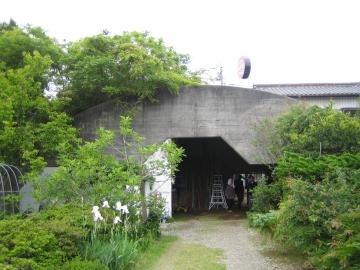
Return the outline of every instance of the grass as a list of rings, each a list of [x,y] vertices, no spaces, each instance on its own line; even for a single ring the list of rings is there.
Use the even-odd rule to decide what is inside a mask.
[[[156,264],[159,260],[162,255],[178,240],[178,238],[174,236],[163,236],[158,240],[154,241],[142,255],[136,264],[134,268],[134,270],[141,270],[152,269]]]
[[[208,248],[204,246],[196,244],[189,244],[185,243],[174,236],[162,236],[159,240],[154,242],[141,256],[139,260],[133,269],[136,270],[207,270],[224,270],[226,269],[225,265],[221,263],[223,256],[223,251],[219,249]]]
[[[208,248],[204,246],[196,244],[184,244],[177,254],[174,266],[174,270],[225,270],[226,268],[224,264],[219,262],[223,257],[223,250],[219,249]]]

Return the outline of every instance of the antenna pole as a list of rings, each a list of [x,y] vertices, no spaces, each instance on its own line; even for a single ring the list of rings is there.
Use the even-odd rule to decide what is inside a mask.
[[[224,85],[223,76],[223,68],[221,65],[220,69],[219,76],[221,84],[222,87]]]

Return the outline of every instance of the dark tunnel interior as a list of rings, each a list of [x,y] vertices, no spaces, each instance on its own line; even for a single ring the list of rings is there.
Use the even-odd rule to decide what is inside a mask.
[[[228,144],[220,137],[205,137],[203,138],[172,138],[175,143],[185,149],[185,156],[178,168],[172,190],[172,201],[173,211],[177,209],[198,210],[207,210],[209,206],[209,202],[211,194],[212,177],[215,173],[222,175],[224,185],[228,179],[235,174],[263,173],[268,174],[269,170],[265,165],[250,165]]]

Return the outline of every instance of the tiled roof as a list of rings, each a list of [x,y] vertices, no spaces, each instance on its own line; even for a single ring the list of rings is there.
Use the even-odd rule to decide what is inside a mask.
[[[270,92],[275,94],[284,95],[292,97],[303,96],[360,96],[360,81],[355,83],[320,83],[298,84],[254,84],[254,89],[262,91]]]

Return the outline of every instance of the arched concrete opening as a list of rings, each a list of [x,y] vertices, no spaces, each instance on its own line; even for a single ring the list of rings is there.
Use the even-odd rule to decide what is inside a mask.
[[[208,210],[212,188],[212,179],[213,175],[223,175],[224,187],[227,179],[239,174],[261,173],[265,174],[269,173],[268,167],[261,164],[250,164],[244,159],[221,137],[194,137],[190,138],[175,138],[171,139],[178,145],[185,149],[185,156],[178,169],[173,186],[172,193],[172,206],[174,211],[186,209],[186,211],[192,210],[199,211]]]
[[[252,89],[226,86],[212,86],[207,85],[195,87],[182,87],[178,95],[174,95],[166,91],[159,91],[156,97],[158,102],[145,102],[136,107],[134,111],[133,126],[134,130],[146,138],[144,144],[160,144],[168,139],[172,139],[186,150],[187,156],[181,165],[177,177],[185,180],[177,180],[174,189],[179,183],[181,193],[178,197],[184,202],[184,206],[191,209],[207,209],[209,194],[209,177],[219,169],[223,177],[224,183],[231,174],[263,172],[270,161],[262,158],[263,165],[259,165],[259,156],[262,152],[252,143],[256,132],[256,127],[261,121],[275,117],[288,110],[296,101],[286,97]],[[82,137],[86,140],[92,140],[96,138],[96,130],[101,127],[117,131],[120,116],[128,113],[124,107],[115,99],[98,105],[76,115],[75,120],[76,126],[80,128]],[[171,198],[171,195],[177,196],[176,192],[172,193],[170,189],[160,192],[167,198]],[[121,136],[116,136],[115,144],[121,146],[123,142]],[[178,200],[175,198],[168,203],[170,212],[172,202]]]

